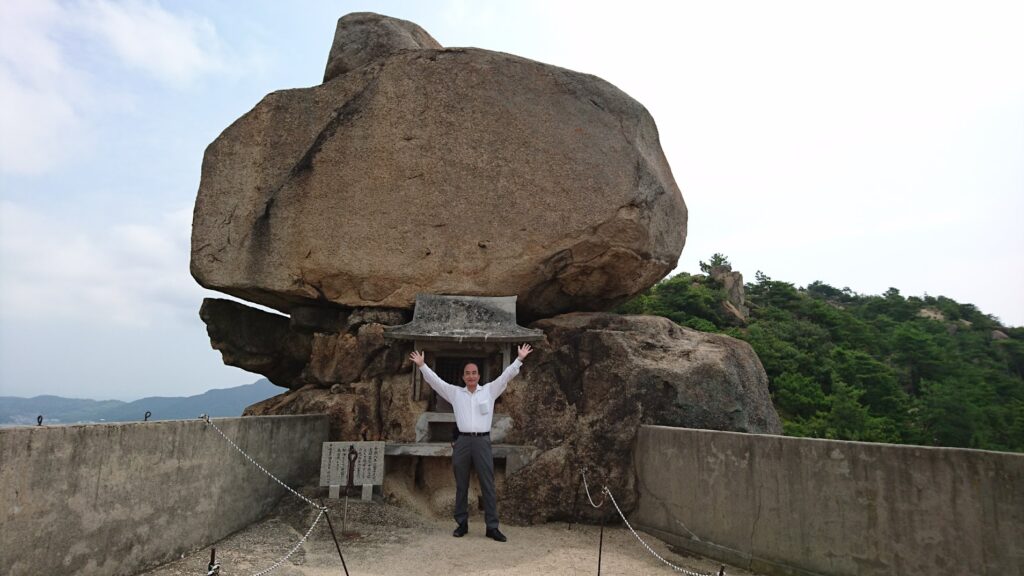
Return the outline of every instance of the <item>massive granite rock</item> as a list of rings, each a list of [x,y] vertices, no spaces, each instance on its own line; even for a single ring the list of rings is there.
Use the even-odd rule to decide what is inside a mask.
[[[371,380],[398,372],[403,365],[404,356],[399,348],[388,346],[384,339],[384,325],[404,324],[410,315],[401,311],[378,309],[340,309],[336,308],[304,309],[299,321],[253,308],[234,301],[206,298],[201,306],[200,317],[205,322],[213,347],[221,352],[224,363],[264,375],[273,383],[284,388],[299,389],[304,387],[325,388]],[[319,320],[314,326],[311,317]]]
[[[221,352],[224,364],[264,375],[274,384],[284,387],[292,387],[303,372],[310,359],[313,337],[292,331],[287,317],[269,313],[233,301],[221,299],[204,299],[199,315],[207,326],[207,332],[213,348]]]
[[[598,313],[649,287],[675,266],[686,236],[686,208],[662,152],[653,120],[640,104],[601,79],[509,55],[474,49],[444,49],[416,24],[362,12],[341,18],[322,86],[272,93],[218,137],[206,151],[193,222],[191,270],[199,284],[288,313],[286,317],[225,300],[207,299],[200,310],[213,343],[228,364],[263,374],[288,391],[248,408],[246,414],[330,414],[332,439],[413,442],[428,399],[412,395],[411,343],[385,341],[384,327],[408,323],[416,293],[518,296],[519,316],[546,335],[495,409],[513,423],[504,440],[536,456],[524,466],[497,470],[505,518],[527,522],[595,515],[579,488],[580,468],[589,468],[594,483],[611,485],[625,512],[635,505],[631,456],[639,424],[652,424],[775,433],[782,430],[768,394],[766,375],[751,347],[736,339],[684,329],[663,318]],[[451,511],[452,479],[446,460],[405,456],[390,463],[391,488],[444,515]]]
[[[665,318],[597,313],[572,313],[536,322],[531,327],[543,329],[547,340],[528,361],[520,381],[507,390],[504,409],[512,415],[515,424],[509,442],[532,444],[543,451],[537,460],[507,478],[503,498],[505,513],[520,521],[529,522],[583,516],[593,518],[609,510],[595,511],[579,490],[580,470],[587,467],[592,484],[610,486],[624,512],[636,506],[632,454],[638,427],[643,424],[778,434],[782,432],[781,423],[771,401],[764,369],[749,344],[724,335],[705,333],[682,327]]]
[[[410,23],[366,14],[341,19],[326,76],[331,80],[317,87],[273,92],[224,131],[206,150],[193,222],[191,271],[201,285],[283,311],[332,303],[352,307],[411,308],[417,292],[462,295],[519,295],[521,318],[541,318],[568,311],[606,309],[649,287],[674,267],[685,241],[687,211],[662,151],[654,121],[643,106],[612,85],[596,77],[505,54],[476,49],[439,49],[427,34]],[[364,41],[373,45],[365,51],[357,48]]]

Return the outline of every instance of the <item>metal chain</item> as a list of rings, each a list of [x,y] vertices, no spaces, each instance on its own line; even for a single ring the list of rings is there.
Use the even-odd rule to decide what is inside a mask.
[[[595,504],[590,494],[585,471],[586,473],[585,467],[580,469],[582,475],[584,487],[586,492],[586,494],[591,506],[595,508],[599,508],[603,506],[605,502],[603,490],[602,493],[602,499],[600,504]]]
[[[208,415],[204,414],[199,417],[211,426],[233,447],[261,471],[277,483],[299,498],[318,510],[325,511],[326,507],[317,504],[304,496],[280,480],[268,471],[260,464],[257,462],[236,444],[214,424]]]
[[[631,531],[634,536],[647,550],[651,554],[663,563],[675,571],[680,572],[689,576],[714,576],[713,574],[707,573],[694,572],[680,567],[673,564],[661,556],[650,547],[640,536],[637,532],[630,524],[620,509],[609,488],[605,485],[603,491],[610,499],[616,510],[622,519],[627,528]]]
[[[320,520],[326,512],[326,508],[321,508],[317,516],[310,527],[307,531],[291,550],[290,550],[281,558],[271,566],[259,572],[254,573],[252,576],[263,576],[277,569],[295,553],[306,541],[309,537]]]
[[[269,567],[252,575],[253,576],[264,576],[280,567],[306,542],[321,519],[328,510],[326,506],[319,505],[299,493],[273,475],[257,462],[228,437],[222,430],[213,423],[208,415],[202,414],[199,418],[204,420],[206,424],[213,427],[228,443],[261,471],[277,483],[285,488],[293,494],[318,510],[318,514],[309,528],[297,543],[282,557]]]

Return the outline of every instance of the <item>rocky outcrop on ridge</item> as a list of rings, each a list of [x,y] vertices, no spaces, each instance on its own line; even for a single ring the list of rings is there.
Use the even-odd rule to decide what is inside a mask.
[[[721,285],[726,295],[726,300],[722,302],[722,307],[727,316],[736,324],[741,325],[745,324],[749,316],[749,309],[745,303],[744,284],[742,274],[731,269],[731,265],[718,265],[711,268],[709,274],[710,278]]]

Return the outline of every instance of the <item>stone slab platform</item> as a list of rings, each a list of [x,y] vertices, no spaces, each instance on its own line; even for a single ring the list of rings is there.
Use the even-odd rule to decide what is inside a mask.
[[[453,450],[451,444],[446,442],[418,442],[416,443],[386,443],[385,448],[385,456],[451,457]],[[539,452],[535,447],[503,444],[492,444],[492,451],[494,459],[504,459],[506,463],[506,474],[512,473],[532,461]]]

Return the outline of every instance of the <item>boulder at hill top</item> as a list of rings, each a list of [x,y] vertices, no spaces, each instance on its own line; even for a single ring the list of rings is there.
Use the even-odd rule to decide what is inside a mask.
[[[340,22],[327,73],[332,79],[317,87],[273,92],[223,132],[206,150],[193,222],[191,271],[201,285],[286,312],[298,306],[329,303],[352,307],[411,308],[417,292],[460,295],[518,295],[521,317],[540,318],[568,311],[607,309],[649,287],[674,268],[685,241],[687,210],[662,151],[654,121],[642,105],[612,85],[596,77],[497,52],[432,47],[432,38],[412,23],[364,13]],[[353,48],[360,39],[376,42],[370,51]]]
[[[494,410],[503,422],[502,440],[518,450],[518,462],[498,468],[498,492],[508,518],[528,522],[594,515],[578,488],[580,467],[590,467],[596,484],[613,485],[626,513],[636,504],[631,451],[641,423],[778,434],[782,429],[770,399],[764,370],[750,346],[731,337],[688,330],[665,319],[602,312],[650,287],[675,267],[686,237],[687,211],[660,146],[653,119],[637,101],[599,78],[509,55],[477,49],[445,49],[414,23],[361,12],[340,19],[322,85],[272,93],[224,131],[206,150],[193,222],[191,270],[201,285],[287,313],[287,317],[219,298],[205,300],[200,314],[225,363],[263,374],[288,391],[247,408],[246,415],[328,413],[332,440],[381,440],[391,443],[420,443],[425,412],[440,409],[413,388],[412,341],[385,339],[386,328],[409,323],[417,294],[518,297],[518,319],[545,334]],[[388,495],[406,494],[442,514],[450,513],[453,479],[444,458],[393,456],[385,481]]]

